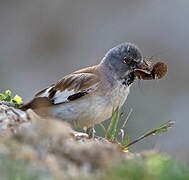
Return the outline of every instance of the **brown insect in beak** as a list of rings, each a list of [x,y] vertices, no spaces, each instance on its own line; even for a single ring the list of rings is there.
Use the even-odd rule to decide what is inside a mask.
[[[159,80],[160,79],[163,78],[167,73],[167,69],[168,69],[166,64],[162,62],[157,62],[157,63],[153,65],[153,68],[152,73],[155,79],[156,76]]]
[[[141,69],[137,69],[135,70],[135,74],[139,79],[146,80],[152,80],[157,78],[160,79],[164,77],[167,73],[167,69],[168,69],[166,64],[162,62],[159,62],[155,63],[152,67],[152,65],[148,63],[148,64],[142,66]]]

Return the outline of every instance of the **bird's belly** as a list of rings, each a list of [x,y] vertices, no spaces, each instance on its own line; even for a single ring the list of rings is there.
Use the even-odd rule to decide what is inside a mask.
[[[104,94],[99,93],[99,94],[87,96],[85,97],[71,102],[58,105],[50,109],[50,113],[54,116],[65,121],[72,124],[75,127],[90,127],[107,119],[111,117],[112,112],[112,108],[117,106],[121,107],[125,101],[129,92],[129,87],[124,87],[122,88],[118,87],[108,93]]]

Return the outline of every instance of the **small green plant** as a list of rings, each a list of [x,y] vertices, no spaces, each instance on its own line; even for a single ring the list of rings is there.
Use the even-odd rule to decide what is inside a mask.
[[[127,122],[132,112],[132,108],[130,111],[126,119],[123,124],[119,129],[118,124],[120,120],[120,117],[122,114],[120,111],[119,107],[115,108],[113,106],[112,113],[112,117],[109,125],[106,131],[105,127],[101,124],[100,123],[101,128],[102,128],[105,135],[105,138],[112,142],[115,142],[120,144],[122,151],[123,149],[123,148],[129,144],[130,137],[124,134],[124,129]],[[121,142],[118,141],[118,140],[121,136]]]
[[[105,135],[105,138],[112,142],[118,143],[120,145],[120,149],[123,151],[129,150],[128,149],[129,147],[134,144],[147,137],[151,135],[156,135],[165,132],[174,125],[174,122],[170,120],[151,130],[134,140],[135,141],[130,142],[130,137],[124,134],[124,129],[129,118],[132,112],[132,108],[130,111],[126,119],[121,127],[122,128],[118,128],[118,122],[120,121],[120,117],[121,115],[119,107],[115,108],[117,109],[113,108],[112,113],[112,117],[109,125],[106,131],[105,127],[101,124],[100,123],[101,128],[102,128]],[[121,142],[119,142],[119,138],[121,137]]]
[[[105,138],[110,139],[108,140],[114,141],[116,138],[116,136],[118,125],[119,120],[120,116],[120,112],[119,108],[116,108],[114,111],[114,107],[112,111],[112,116],[111,121],[107,130],[106,132],[105,130]]]
[[[122,145],[121,149],[122,147],[122,150],[127,149],[128,149],[128,147],[134,144],[147,137],[151,135],[155,135],[163,133],[167,131],[168,131],[168,129],[172,127],[172,126],[176,123],[170,120],[168,121],[167,121],[159,126],[149,131],[143,135],[139,137],[133,141],[131,142],[126,143],[128,144]]]
[[[6,90],[4,93],[0,93],[0,101],[5,101],[6,102],[13,103],[15,107],[20,107],[18,106],[22,103],[22,99],[19,95],[15,95],[12,99],[12,94],[10,90]]]

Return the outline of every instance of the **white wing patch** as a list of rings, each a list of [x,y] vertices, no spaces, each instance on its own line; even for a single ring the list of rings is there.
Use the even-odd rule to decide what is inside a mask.
[[[39,93],[39,96],[37,93],[36,97],[45,97],[49,98],[50,101],[54,104],[58,104],[70,101],[69,97],[73,95],[76,95],[76,97],[71,97],[74,98],[79,98],[84,95],[87,94],[91,93],[93,91],[97,88],[98,84],[97,82],[96,84],[95,84],[89,88],[86,89],[81,91],[78,91],[74,89],[70,90],[67,90],[67,89],[63,91],[57,90],[53,90],[54,86],[52,86],[48,88],[42,92]],[[79,94],[79,93],[83,93],[84,94]]]
[[[62,91],[57,91],[54,96],[53,99],[53,104],[56,104],[68,101],[68,97],[76,93],[74,90],[68,91],[69,90],[66,90]]]
[[[37,97],[48,97],[49,95],[49,91],[54,87],[49,87],[49,88],[44,91],[46,92],[44,92]]]

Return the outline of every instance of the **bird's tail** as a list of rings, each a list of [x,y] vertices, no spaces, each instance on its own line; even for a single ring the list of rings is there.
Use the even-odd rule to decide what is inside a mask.
[[[31,101],[19,107],[19,109],[23,111],[28,111],[26,110],[31,109],[39,115],[44,117],[49,116],[49,112],[48,112],[50,105],[52,105],[48,98],[46,97],[39,97],[35,98]]]
[[[35,98],[29,102],[25,104],[20,106],[19,109],[23,110],[24,111],[28,110],[29,109],[36,109],[44,107],[46,107],[50,106],[51,103],[49,101],[47,97],[38,97],[36,98]]]

